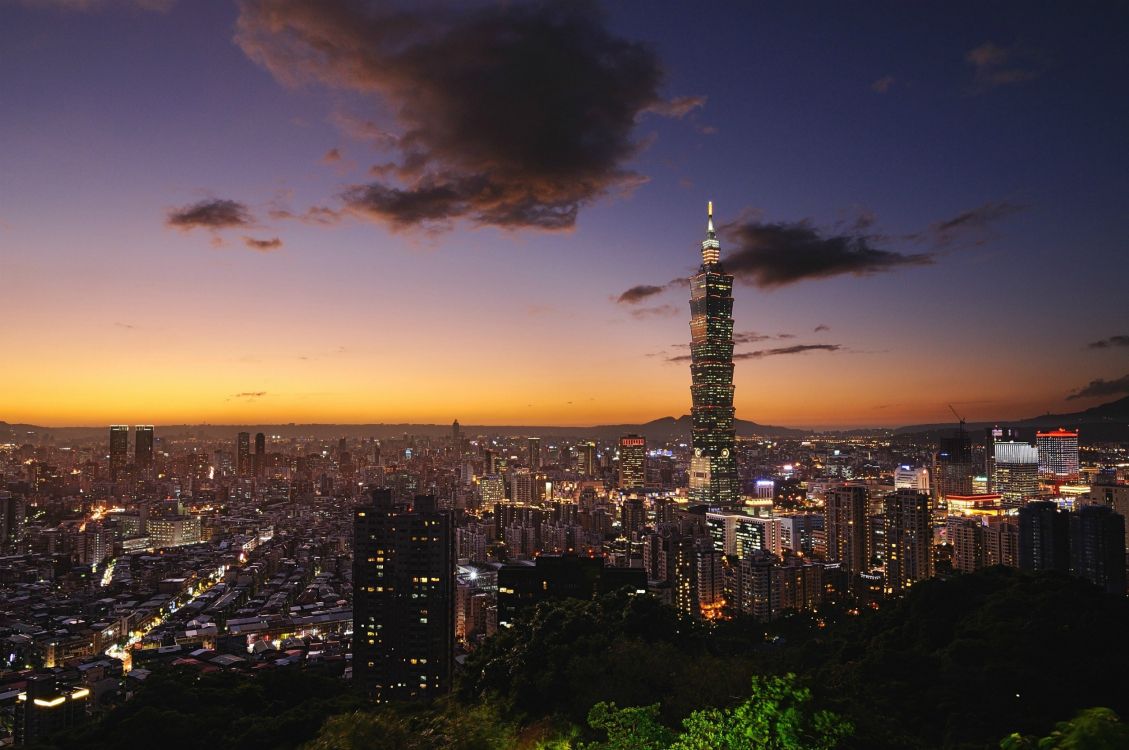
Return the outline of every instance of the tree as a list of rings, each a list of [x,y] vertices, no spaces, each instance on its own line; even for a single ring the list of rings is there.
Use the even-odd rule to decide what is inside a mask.
[[[653,704],[648,706],[617,709],[614,702],[599,702],[588,713],[588,723],[592,728],[608,732],[608,741],[601,743],[593,743],[585,746],[585,750],[666,750],[673,742],[676,736],[675,732],[662,725],[659,720],[659,704]]]
[[[1080,711],[1072,720],[1058,723],[1054,731],[1048,736],[1041,739],[1014,733],[1000,742],[1001,750],[1119,750],[1129,747],[1129,725],[1122,723],[1116,713],[1109,708],[1095,707]]]

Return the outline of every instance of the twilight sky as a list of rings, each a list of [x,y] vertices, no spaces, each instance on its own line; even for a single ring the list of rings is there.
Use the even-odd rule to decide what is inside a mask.
[[[689,412],[687,276],[697,268],[707,200],[714,200],[725,264],[736,275],[737,417],[805,428],[889,425],[950,419],[949,402],[970,420],[1015,418],[1091,406],[1129,394],[1129,5],[1122,3],[690,3],[370,2],[334,0],[0,0],[0,286],[7,315],[1,328],[0,419],[52,425],[195,422],[460,422],[482,424],[588,424],[639,421]]]

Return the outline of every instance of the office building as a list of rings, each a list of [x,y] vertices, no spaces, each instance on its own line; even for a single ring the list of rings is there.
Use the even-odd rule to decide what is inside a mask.
[[[251,476],[253,467],[252,464],[251,454],[250,433],[246,432],[239,432],[237,436],[236,457],[236,470],[238,478],[247,478]]]
[[[254,476],[259,479],[263,478],[265,474],[266,464],[266,453],[265,449],[266,443],[265,434],[261,432],[255,434],[254,445],[254,453],[252,463],[252,471]],[[342,451],[339,455],[339,461],[346,454]]]
[[[0,555],[17,554],[21,552],[26,520],[26,501],[21,497],[0,489]]]
[[[596,462],[596,447],[594,443],[590,442],[583,442],[576,445],[577,466],[576,471],[583,478],[591,478],[595,476]]]
[[[538,437],[530,437],[527,441],[527,450],[528,466],[531,472],[535,473],[541,470],[542,466],[542,450],[541,439]]]
[[[1047,481],[1058,482],[1067,482],[1076,480],[1080,477],[1079,464],[1079,449],[1078,432],[1060,428],[1052,431],[1036,432],[1036,444],[1038,452],[1040,477]]]
[[[373,490],[373,504],[354,509],[354,618],[353,653],[354,679],[378,702],[431,699],[451,689],[454,636],[454,550],[450,515],[438,510],[433,496],[416,496],[411,505],[394,505],[390,490]]]
[[[691,329],[692,455],[690,469],[690,497],[692,501],[715,506],[732,506],[740,500],[740,485],[736,466],[734,413],[732,292],[734,277],[725,272],[720,261],[720,244],[715,235],[711,202],[708,208],[707,237],[701,244],[702,263],[697,274],[691,278]]]
[[[999,441],[993,443],[993,472],[990,485],[994,492],[1001,495],[1003,504],[1012,507],[1018,507],[1028,500],[1037,496],[1039,491],[1039,454],[1036,448],[1025,442]]]
[[[141,477],[149,480],[153,479],[154,453],[154,427],[150,425],[137,425],[134,429],[135,440],[134,462]]]
[[[129,425],[111,425],[109,439],[109,469],[111,481],[117,481],[124,476],[124,471],[128,463]]]
[[[887,496],[885,501],[886,567],[885,588],[887,594],[900,594],[917,582],[931,578],[933,574],[932,526],[929,495],[911,490],[899,490]]]
[[[934,477],[935,513],[941,517],[947,507],[946,500],[949,495],[967,496],[974,494],[974,479],[975,473],[970,439],[962,424],[956,435],[939,439],[935,463]]]
[[[623,492],[640,491],[645,487],[646,451],[646,439],[640,435],[631,434],[619,438],[619,474],[617,486]]]
[[[894,474],[894,485],[895,489],[906,489],[928,493],[930,489],[929,472],[927,468],[923,467],[912,467],[907,465],[903,465],[896,468]]]
[[[1053,571],[1068,572],[1070,567],[1069,528],[1068,514],[1051,501],[1030,502],[1018,511],[1019,525],[1018,553],[1020,569],[1031,572]]]

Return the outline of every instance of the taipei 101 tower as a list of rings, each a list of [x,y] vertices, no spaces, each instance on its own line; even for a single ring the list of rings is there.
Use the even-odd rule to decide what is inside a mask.
[[[735,506],[740,500],[739,481],[736,468],[734,415],[732,290],[734,277],[725,272],[720,262],[720,244],[716,238],[711,201],[708,206],[707,237],[701,244],[702,263],[697,274],[690,279],[692,407],[692,456],[689,481],[691,501],[716,506]]]

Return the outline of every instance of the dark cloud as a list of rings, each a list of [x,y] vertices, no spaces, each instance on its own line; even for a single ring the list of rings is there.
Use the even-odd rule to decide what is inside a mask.
[[[783,340],[795,338],[795,334],[783,333],[779,333],[774,335],[760,333],[753,331],[747,331],[745,332],[734,332],[733,337],[733,344],[738,345],[756,343],[772,339]]]
[[[830,331],[831,327],[825,324],[818,324],[813,330],[814,334],[815,333]]]
[[[896,81],[895,77],[891,75],[887,75],[878,79],[871,83],[870,88],[874,93],[884,94],[888,92],[895,83]]]
[[[341,161],[342,157],[339,149],[335,147],[326,152],[326,153],[322,158],[322,162],[326,164],[333,164]]]
[[[397,155],[394,163],[378,170],[396,180],[350,186],[341,196],[350,211],[402,228],[422,221],[443,226],[455,219],[508,228],[566,229],[573,226],[581,207],[607,194],[630,191],[643,180],[624,166],[640,149],[632,134],[638,116],[645,112],[684,113],[699,105],[695,99],[664,100],[659,93],[662,75],[658,58],[648,47],[619,37],[607,29],[595,2],[401,6],[343,0],[246,0],[241,3],[236,38],[245,53],[286,83],[316,82],[366,95],[395,121],[396,135],[387,141]]]
[[[1095,379],[1091,381],[1085,386],[1067,397],[1068,400],[1115,396],[1129,394],[1129,374],[1114,380]]]
[[[244,392],[233,394],[231,398],[244,399],[258,399],[268,394],[264,391],[257,391],[255,392]]]
[[[803,344],[797,345],[737,353],[733,355],[734,360],[754,359],[758,359],[766,357],[797,354],[801,354],[814,351],[838,351],[842,349],[841,345],[829,344]]]
[[[666,286],[644,285],[638,285],[625,291],[618,297],[617,302],[621,304],[636,304],[653,296],[661,293],[665,290]]]
[[[974,68],[973,92],[981,92],[998,87],[1027,81],[1036,77],[1039,72],[1023,60],[1027,57],[1018,46],[1003,48],[989,41],[967,52],[964,60]]]
[[[1087,347],[1094,349],[1101,349],[1121,347],[1129,347],[1129,335],[1116,335],[1100,340],[1092,342]]]
[[[246,246],[255,251],[266,253],[272,252],[281,248],[283,244],[282,240],[277,237],[266,239],[258,239],[244,235],[243,240]]]
[[[928,230],[933,242],[940,246],[950,245],[957,241],[970,239],[978,244],[984,241],[984,236],[993,223],[1023,211],[1025,206],[1003,201],[987,203],[961,213],[949,219],[933,223]]]
[[[223,199],[207,199],[169,212],[166,219],[166,224],[171,227],[188,231],[195,228],[202,228],[214,230],[250,225],[255,221],[246,206],[238,201]]]
[[[22,5],[33,8],[41,8],[56,9],[68,11],[93,11],[114,8],[136,7],[145,10],[165,12],[172,8],[177,0],[21,0]]]
[[[763,288],[775,288],[808,279],[825,278],[846,274],[867,275],[893,270],[900,267],[933,264],[932,254],[905,254],[873,247],[868,236],[856,234],[823,235],[807,222],[787,223],[769,223],[750,221],[727,225],[721,230],[737,244],[737,249],[724,258],[723,264],[728,271],[744,281]]]

